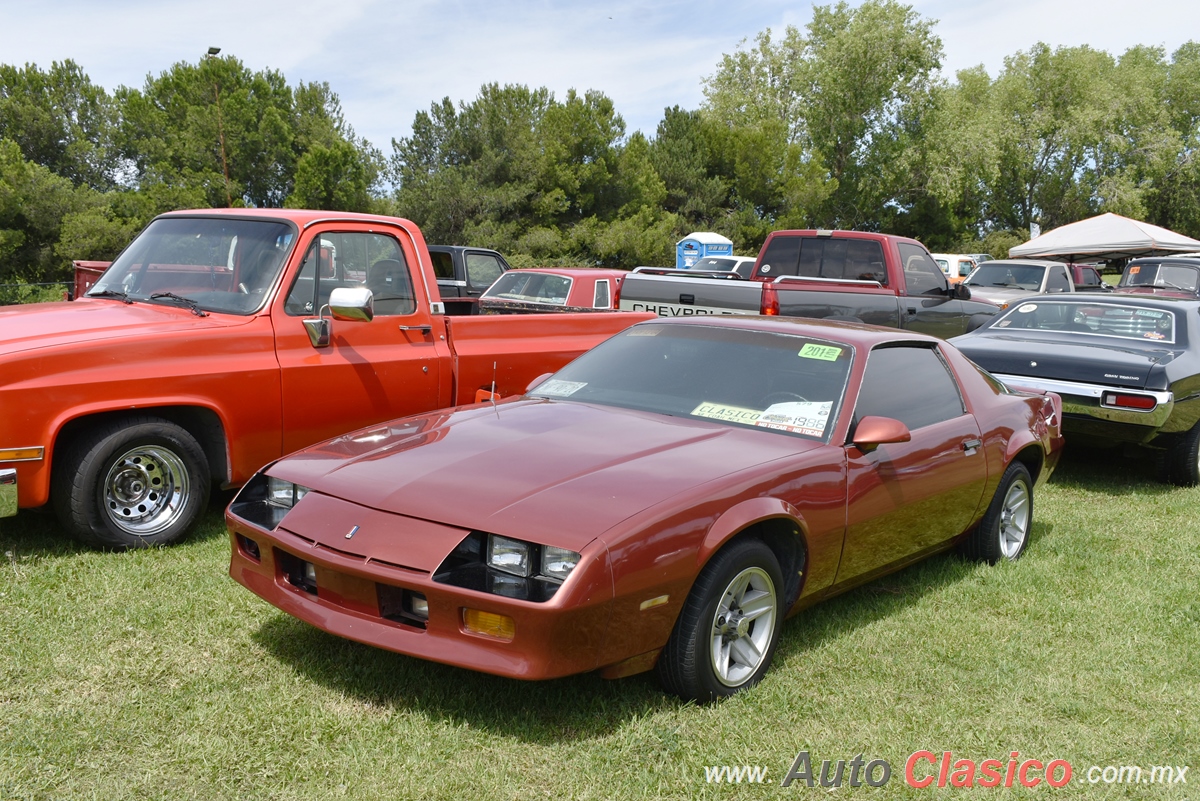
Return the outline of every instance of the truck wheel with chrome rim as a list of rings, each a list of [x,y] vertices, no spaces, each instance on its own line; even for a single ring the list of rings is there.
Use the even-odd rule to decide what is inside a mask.
[[[660,681],[667,690],[684,698],[704,703],[735,693],[758,682],[769,668],[778,640],[785,611],[782,607],[783,578],[777,559],[769,547],[756,538],[734,541],[717,553],[702,570],[686,600],[668,642],[658,660],[657,671]]]
[[[180,539],[195,521],[209,497],[210,469],[202,449],[192,435],[174,423],[155,417],[131,417],[99,424],[70,446],[55,467],[52,501],[61,523],[78,538],[91,545],[125,549],[171,544]]]
[[[1180,486],[1195,486],[1200,483],[1200,423],[1180,437],[1166,455],[1167,478],[1170,483]]]
[[[1033,498],[1031,475],[1025,465],[1014,461],[1006,469],[996,493],[978,526],[968,536],[963,545],[963,550],[968,557],[994,564],[1002,560],[1015,560],[1020,556],[1026,546],[1032,522]]]

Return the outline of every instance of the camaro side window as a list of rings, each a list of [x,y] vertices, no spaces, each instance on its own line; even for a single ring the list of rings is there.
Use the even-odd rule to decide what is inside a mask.
[[[362,233],[324,233],[310,244],[299,274],[290,290],[285,303],[286,314],[295,316],[316,314],[327,301],[334,288],[364,286],[372,290],[374,297],[374,312],[376,316],[406,315],[415,312],[415,300],[406,261],[396,240],[387,235]]]
[[[869,355],[863,382],[855,409],[855,421],[867,416],[881,416],[901,420],[911,431],[964,414],[964,405],[956,383],[935,348],[915,346],[886,346],[873,349]]]

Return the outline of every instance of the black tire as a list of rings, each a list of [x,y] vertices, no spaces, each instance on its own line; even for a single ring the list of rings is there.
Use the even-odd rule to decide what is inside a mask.
[[[60,523],[79,539],[90,545],[120,549],[132,549],[171,544],[183,538],[206,504],[209,495],[210,471],[204,452],[191,433],[166,420],[145,415],[111,420],[95,426],[68,447],[55,464],[51,499]]]
[[[1033,517],[1033,483],[1029,472],[1023,463],[1013,461],[1003,475],[995,495],[977,528],[969,534],[963,545],[963,550],[966,556],[993,564],[1003,560],[1013,561],[1019,557],[1027,545]]]
[[[1165,456],[1166,478],[1168,482],[1175,485],[1188,487],[1200,484],[1200,425],[1199,423],[1177,440]]]
[[[783,578],[777,559],[769,547],[758,539],[741,539],[728,545],[716,554],[702,570],[686,600],[656,667],[658,678],[666,690],[687,700],[705,703],[730,695],[756,684],[769,668],[778,641],[783,619]],[[741,615],[747,601],[753,602],[750,615]],[[724,633],[720,647],[715,640],[723,629]]]

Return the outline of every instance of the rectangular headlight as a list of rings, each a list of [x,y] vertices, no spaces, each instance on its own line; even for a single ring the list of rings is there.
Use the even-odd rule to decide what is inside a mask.
[[[268,475],[267,501],[274,505],[289,509],[309,492],[309,488],[281,479]]]
[[[531,570],[531,545],[526,542],[492,534],[488,536],[487,564],[496,569],[516,576],[529,577]]]
[[[576,552],[563,548],[548,545],[543,547],[541,563],[541,575],[560,582],[566,579],[579,562],[580,554]]]

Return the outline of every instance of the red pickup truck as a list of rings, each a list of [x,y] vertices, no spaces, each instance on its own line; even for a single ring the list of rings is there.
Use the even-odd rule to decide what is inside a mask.
[[[72,302],[0,307],[0,517],[51,503],[66,529],[90,544],[128,548],[173,542],[185,533],[208,500],[210,486],[238,487],[266,462],[314,442],[408,414],[474,402],[481,389],[504,396],[521,393],[533,381],[647,314],[448,317],[444,313],[429,253],[418,226],[406,220],[379,216],[296,210],[207,210],[168,213],[152,221],[84,295]]]
[[[1000,310],[995,304],[972,300],[969,288],[951,284],[921,242],[903,237],[869,232],[821,230],[773,231],[764,243],[749,280],[733,273],[639,267],[623,282],[620,309],[654,312],[661,316],[724,315],[770,315],[841,319],[914,330],[944,338],[959,335],[980,325]]]

